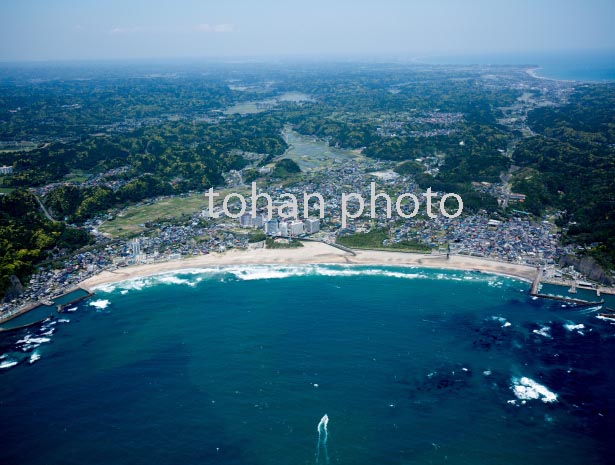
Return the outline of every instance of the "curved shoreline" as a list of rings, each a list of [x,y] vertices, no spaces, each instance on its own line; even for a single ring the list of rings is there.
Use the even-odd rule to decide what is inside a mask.
[[[538,268],[527,265],[501,262],[482,258],[454,255],[447,259],[446,256],[389,251],[363,250],[355,250],[355,256],[326,244],[318,242],[305,242],[304,247],[295,249],[260,249],[244,251],[235,250],[220,254],[216,253],[195,257],[165,262],[132,266],[111,271],[104,271],[81,282],[79,286],[91,292],[102,285],[183,270],[215,266],[246,265],[290,265],[327,264],[392,266],[406,266],[467,271],[477,271],[516,278],[531,282],[537,276]]]
[[[606,84],[614,82],[612,78],[604,78],[600,79],[590,78],[586,78],[566,79],[562,78],[550,77],[539,74],[539,71],[545,69],[543,66],[538,66],[525,69],[526,74],[535,79],[558,82],[576,84]]]
[[[538,72],[539,70],[544,69],[541,65],[537,67],[534,67],[526,69],[525,72],[530,76],[535,79],[551,81],[570,83],[580,83],[587,82],[585,83],[602,82],[600,81],[587,81],[570,79],[566,79],[554,78],[540,75]]]

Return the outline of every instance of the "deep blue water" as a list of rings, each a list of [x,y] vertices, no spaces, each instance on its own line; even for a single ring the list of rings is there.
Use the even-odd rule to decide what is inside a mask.
[[[326,463],[355,464],[593,464],[608,463],[614,436],[615,366],[611,360],[615,345],[615,325],[597,319],[594,309],[572,310],[553,302],[530,299],[524,282],[486,274],[404,268],[322,266],[301,267],[262,267],[183,272],[108,286],[59,321],[0,339],[1,362],[18,361],[17,365],[0,370],[1,464],[303,464]],[[539,390],[524,391],[540,397],[523,399],[522,385],[530,383]],[[316,427],[326,413],[329,419],[327,431]],[[42,358],[31,365],[28,360],[35,351]]]
[[[473,64],[486,65],[532,65],[540,67],[535,73],[539,76],[559,80],[566,80],[598,82],[615,80],[615,50],[601,50],[599,51],[585,51],[538,53],[520,53],[443,56],[435,56],[420,58],[421,62],[432,64],[469,65]]]

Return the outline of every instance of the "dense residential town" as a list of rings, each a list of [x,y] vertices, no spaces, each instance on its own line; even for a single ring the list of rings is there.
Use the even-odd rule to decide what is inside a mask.
[[[83,136],[58,130],[49,136],[3,141],[1,147],[45,156],[47,150],[65,150],[65,145],[79,147],[79,157],[93,156],[94,171],[79,163],[67,167],[49,166],[44,174],[28,156],[14,166],[1,163],[0,178],[27,188],[48,220],[89,233],[94,242],[74,251],[56,247],[23,286],[23,294],[6,299],[0,309],[5,315],[28,303],[62,293],[98,272],[134,265],[264,246],[263,236],[280,245],[306,238],[331,243],[376,232],[370,247],[448,255],[465,255],[553,269],[551,276],[586,279],[581,273],[559,269],[560,258],[585,249],[571,240],[562,240],[567,229],[556,221],[568,213],[563,208],[538,206],[530,180],[535,172],[517,165],[521,148],[537,134],[527,123],[533,111],[567,104],[575,93],[571,83],[536,80],[523,69],[478,69],[467,70],[429,69],[437,77],[429,91],[441,98],[439,106],[432,103],[388,107],[391,102],[360,111],[344,108],[331,115],[309,112],[330,97],[326,85],[314,95],[284,88],[276,94],[268,81],[239,85],[239,79],[228,79],[209,91],[213,102],[184,113],[172,107],[156,115],[131,114],[103,124],[94,117],[87,143],[83,146]],[[214,185],[219,193],[239,192],[249,200],[253,182],[259,194],[271,195],[271,213],[261,201],[253,218],[249,207],[243,216],[225,217],[218,202],[212,217],[202,185]],[[464,95],[475,92],[475,85],[492,98],[498,123],[481,109],[465,106]],[[450,218],[441,213],[440,200],[459,186],[464,205],[461,216]],[[405,99],[408,83],[391,80],[387,92],[393,99]],[[258,90],[251,98],[228,105],[221,95],[230,90],[240,95]],[[210,145],[225,155],[212,175]],[[449,86],[461,86],[458,105],[448,106]],[[59,111],[71,113],[88,109],[84,103],[65,103]],[[288,194],[297,197],[297,214],[288,216]],[[433,204],[428,210],[426,188],[435,181]],[[396,204],[397,197],[415,195],[419,203]],[[342,214],[343,195],[356,194],[346,205],[351,215]],[[304,208],[305,193],[322,195],[323,206],[313,196]],[[232,211],[242,210],[237,197],[227,204]],[[358,95],[344,90],[342,100],[354,101]],[[365,200],[363,214],[355,215],[359,207],[356,195]],[[370,102],[370,89],[357,98]],[[446,210],[453,213],[458,204],[447,202]],[[202,145],[203,134],[215,134]],[[294,113],[306,109],[306,114],[297,119]],[[457,73],[472,81],[456,81]],[[228,131],[232,141],[221,143]],[[174,157],[177,150],[187,161]],[[438,79],[449,84],[441,89]],[[25,106],[10,115],[20,115]],[[137,156],[128,154],[136,146]],[[376,196],[372,213],[371,196]],[[109,161],[109,149],[116,157]],[[121,144],[109,143],[115,137]],[[5,196],[12,188],[0,191]],[[133,214],[142,220],[131,221]]]
[[[375,228],[386,228],[390,235],[383,246],[410,240],[428,245],[435,254],[462,254],[502,261],[540,266],[555,265],[560,255],[575,250],[573,246],[561,247],[556,227],[546,221],[529,221],[526,216],[515,216],[502,220],[492,218],[485,212],[464,215],[458,218],[450,219],[439,214],[433,219],[422,213],[411,219],[402,219],[393,211],[390,219],[385,217],[386,203],[381,197],[376,204],[376,219],[369,218],[367,213],[356,219],[350,218],[345,229],[341,224],[341,195],[350,192],[361,194],[369,203],[371,182],[376,184],[378,194],[386,193],[393,197],[402,193],[415,193],[421,202],[421,209],[425,209],[425,195],[411,178],[394,173],[390,162],[352,161],[335,161],[326,172],[315,170],[308,173],[303,179],[283,187],[259,185],[259,191],[271,194],[273,216],[269,219],[265,206],[260,206],[255,218],[248,212],[237,219],[221,216],[214,220],[206,208],[178,221],[142,225],[143,232],[133,238],[113,239],[97,230],[111,216],[105,215],[87,222],[84,227],[93,233],[96,239],[94,244],[75,256],[53,258],[63,266],[53,271],[43,271],[33,275],[22,296],[2,306],[1,311],[5,315],[15,311],[27,302],[44,300],[72,289],[83,280],[104,270],[111,270],[131,265],[166,261],[215,252],[220,253],[232,249],[246,249],[250,247],[250,238],[258,231],[282,240],[310,237],[327,242],[335,242],[337,237],[359,233],[365,233]],[[280,217],[277,212],[285,203],[282,194],[293,194],[298,198],[299,216],[294,219]],[[309,217],[303,218],[305,193],[320,193],[324,199],[324,214],[321,220],[318,201],[310,201]],[[107,183],[106,178],[113,172],[87,181],[91,183]],[[228,182],[237,188],[235,179],[229,176]],[[47,188],[38,188],[36,193],[42,196]],[[230,204],[230,209],[239,208],[239,202]],[[142,204],[155,204],[155,199]],[[217,206],[214,210],[219,214],[222,210]]]
[[[0,1],[0,188],[0,465],[76,464],[99,465],[419,464],[578,465],[614,463],[615,383],[615,0],[231,1],[4,1]]]

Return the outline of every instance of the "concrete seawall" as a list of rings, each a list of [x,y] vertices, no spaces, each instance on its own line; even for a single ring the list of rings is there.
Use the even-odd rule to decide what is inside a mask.
[[[51,306],[56,305],[56,309],[60,312],[67,306],[76,304],[77,303],[92,296],[94,294],[89,290],[81,286],[77,286],[61,294],[50,299],[50,302],[46,303],[42,301],[32,302],[25,305],[15,312],[7,316],[0,317],[0,325],[29,312],[37,309],[43,306]],[[55,302],[63,297],[79,291],[86,293],[61,304]]]

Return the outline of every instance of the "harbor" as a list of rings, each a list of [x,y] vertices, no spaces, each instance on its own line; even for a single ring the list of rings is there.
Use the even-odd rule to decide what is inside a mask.
[[[560,282],[549,280],[542,281],[544,269],[540,268],[530,286],[530,296],[538,298],[559,301],[573,306],[579,308],[583,307],[600,306],[605,303],[605,299],[596,300],[592,300],[593,296],[600,297],[602,293],[609,295],[613,295],[609,288],[593,287],[588,283],[567,282]]]
[[[64,312],[66,308],[92,296],[94,294],[89,291],[80,287],[76,287],[68,291],[55,297],[34,303],[24,307],[18,311],[0,320],[0,333],[7,331],[12,331],[23,328],[33,326],[42,322],[58,313]]]

